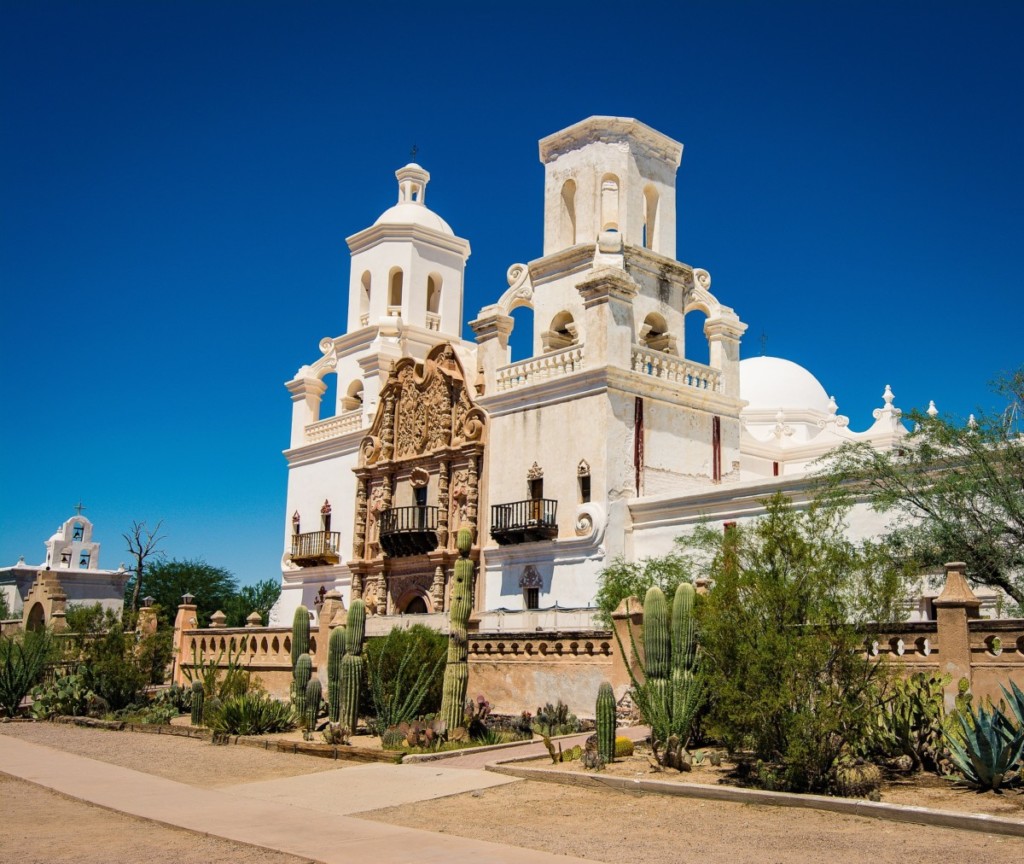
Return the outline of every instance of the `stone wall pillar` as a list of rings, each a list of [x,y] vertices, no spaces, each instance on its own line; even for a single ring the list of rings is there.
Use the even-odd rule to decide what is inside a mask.
[[[323,381],[314,377],[295,378],[286,384],[289,391],[292,395],[293,409],[291,437],[291,447],[297,447],[305,442],[305,427],[319,420],[321,399],[327,388]]]
[[[197,614],[197,606],[192,603],[184,603],[179,605],[174,622],[172,641],[172,683],[185,684],[185,678],[181,671],[181,663],[189,662],[191,658],[186,654],[184,632],[198,627]]]
[[[496,385],[496,370],[509,362],[508,340],[514,324],[514,318],[499,312],[495,312],[470,322],[470,327],[474,330],[476,341],[479,346],[478,355],[483,375],[485,393],[489,395],[493,393]]]
[[[632,350],[635,340],[632,300],[637,293],[637,284],[626,272],[612,267],[603,267],[593,271],[592,275],[577,286],[585,307],[584,323],[585,345],[584,365],[589,369],[607,366],[622,369],[630,369],[632,364]]]
[[[962,562],[950,562],[945,565],[946,579],[942,592],[934,602],[937,622],[937,638],[939,650],[940,672],[948,674],[951,679],[945,690],[944,699],[946,711],[954,710],[959,680],[964,677],[971,682],[971,653],[968,620],[979,616],[980,601],[974,594],[965,578],[966,565]]]
[[[734,314],[706,320],[704,331],[709,343],[709,366],[721,371],[722,391],[723,395],[739,398],[740,392],[740,340],[747,327]]]

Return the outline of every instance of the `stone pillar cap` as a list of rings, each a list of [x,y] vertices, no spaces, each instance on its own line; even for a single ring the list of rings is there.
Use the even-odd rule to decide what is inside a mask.
[[[222,610],[218,610],[210,617],[210,626],[215,628],[224,627],[226,622],[226,615]]]
[[[946,580],[942,591],[932,604],[937,607],[961,607],[978,609],[981,602],[973,592],[965,578],[966,564],[962,562],[950,562],[945,565]]]
[[[254,611],[246,618],[246,627],[253,628],[261,626],[262,620],[262,616],[258,612]]]

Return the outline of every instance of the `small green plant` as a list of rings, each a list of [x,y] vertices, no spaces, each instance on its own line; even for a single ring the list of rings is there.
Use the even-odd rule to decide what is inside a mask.
[[[199,658],[198,651],[193,642],[192,653],[192,665],[182,665],[182,673],[189,684],[198,681],[203,684],[204,692],[209,696],[216,696],[223,699],[243,694],[252,689],[253,683],[250,673],[240,662],[244,648],[241,644],[234,652],[229,648],[204,661]]]
[[[84,676],[76,672],[60,676],[49,684],[36,686],[32,692],[32,702],[31,714],[38,719],[49,719],[59,716],[97,716],[106,710],[106,703],[97,696],[87,685]]]
[[[538,707],[533,728],[538,734],[552,736],[571,734],[581,731],[582,725],[576,716],[570,712],[568,706],[558,699],[556,705],[549,702],[542,707]]]
[[[895,752],[908,758],[914,771],[923,769],[937,770],[942,747],[944,714],[943,699],[944,688],[950,683],[950,676],[917,672],[905,679],[895,678],[891,683],[891,689],[885,701],[879,706],[878,727],[881,749],[887,752]]]
[[[491,712],[491,706],[488,700],[482,695],[478,695],[476,700],[467,700],[464,725],[468,732],[471,739],[478,742],[487,736],[488,731],[487,720]]]
[[[32,631],[19,638],[0,637],[0,705],[9,717],[14,717],[21,702],[43,675],[51,650],[51,641],[47,631]]]
[[[349,745],[349,730],[339,723],[328,721],[321,733],[325,743],[336,746]]]
[[[623,736],[615,737],[614,746],[615,758],[625,758],[634,754],[634,744],[630,739]]]
[[[229,698],[207,711],[206,724],[217,735],[257,735],[288,731],[296,727],[298,719],[291,705],[279,702],[264,692],[253,692]]]

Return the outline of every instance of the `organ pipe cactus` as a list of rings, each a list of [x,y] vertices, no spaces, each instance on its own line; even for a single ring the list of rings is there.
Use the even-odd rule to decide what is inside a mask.
[[[322,687],[318,678],[314,677],[309,680],[304,691],[304,702],[303,723],[307,736],[315,730],[322,699]]]
[[[312,676],[312,658],[307,652],[297,658],[295,665],[293,679],[293,700],[295,704],[296,710],[300,717],[304,716],[306,687]]]
[[[449,645],[443,685],[441,717],[447,729],[452,730],[463,724],[464,712],[468,681],[468,640],[467,627],[472,605],[472,587],[474,564],[469,556],[473,541],[472,529],[462,528],[457,533],[456,544],[460,557],[455,564],[449,612]]]
[[[196,726],[202,725],[205,696],[203,685],[201,681],[193,681],[191,688],[191,725]]]
[[[602,682],[597,695],[595,716],[597,729],[598,751],[603,761],[608,764],[614,761],[616,750],[615,738],[616,724],[616,706],[614,694],[610,683]]]
[[[291,651],[291,664],[294,669],[300,656],[309,652],[309,613],[307,607],[299,605],[294,614],[292,628]]]
[[[341,690],[341,678],[342,660],[345,652],[346,642],[346,628],[336,627],[331,632],[328,645],[328,692],[329,714],[332,723],[339,723],[341,708],[340,694]]]
[[[363,600],[354,600],[349,611],[345,633],[346,651],[341,660],[339,696],[340,711],[339,720],[348,730],[350,734],[354,734],[357,728],[360,691],[363,668],[362,648],[365,631],[365,606]]]

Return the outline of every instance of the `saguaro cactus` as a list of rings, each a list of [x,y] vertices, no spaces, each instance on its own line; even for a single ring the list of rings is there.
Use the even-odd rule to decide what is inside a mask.
[[[472,605],[472,587],[474,564],[469,556],[473,541],[473,531],[462,527],[457,533],[456,544],[460,557],[455,564],[449,613],[449,642],[443,686],[441,717],[447,729],[452,730],[462,725],[468,682],[468,640],[467,627]]]
[[[303,724],[307,734],[311,733],[315,730],[322,699],[322,687],[318,678],[314,677],[309,680],[304,691],[304,701]]]
[[[297,711],[300,717],[304,716],[306,687],[312,676],[312,658],[307,652],[297,658],[294,669],[293,680],[293,699]]]
[[[666,599],[660,588],[653,586],[646,593],[644,603],[643,641],[644,645],[646,678],[649,686],[657,695],[663,705],[668,707],[668,680],[670,672],[671,650],[667,605]]]
[[[307,607],[300,605],[296,610],[293,618],[291,648],[291,662],[293,669],[301,655],[309,652],[309,613]]]
[[[338,626],[331,631],[328,646],[328,692],[329,714],[332,723],[338,723],[341,711],[341,700],[340,702],[342,660],[345,652],[346,642],[346,628]]]
[[[595,712],[599,755],[606,764],[614,761],[616,748],[615,742],[616,720],[616,707],[614,693],[610,683],[602,682],[598,692]]]
[[[202,725],[205,696],[203,684],[199,681],[193,681],[191,687],[191,725],[196,726]]]
[[[363,667],[362,649],[365,630],[365,606],[362,600],[354,600],[349,611],[345,635],[346,641],[346,652],[341,661],[339,702],[341,707],[339,720],[348,728],[350,734],[354,734],[357,727],[360,689]]]
[[[694,614],[695,590],[692,584],[683,582],[676,589],[672,609],[671,682],[672,702],[670,712],[673,722],[673,729],[678,733],[683,731],[677,727],[689,724],[688,716],[696,709],[695,702],[698,697],[698,686],[693,673],[697,647],[696,622]]]

